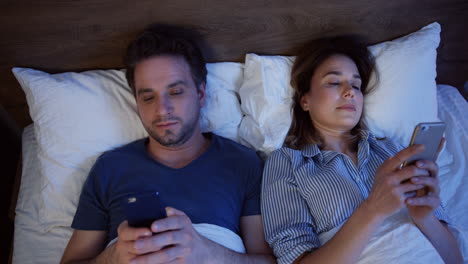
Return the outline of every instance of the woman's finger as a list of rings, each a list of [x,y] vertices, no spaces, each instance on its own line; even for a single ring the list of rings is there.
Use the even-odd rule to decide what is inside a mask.
[[[440,204],[441,203],[440,199],[437,195],[429,193],[430,194],[420,197],[407,198],[406,203],[411,206],[427,206],[433,208],[437,208]]]
[[[435,162],[427,160],[420,160],[416,162],[416,165],[417,167],[422,169],[426,169],[432,177],[437,178],[439,169],[438,165]]]
[[[442,138],[439,144],[436,154],[436,161],[437,159],[439,156],[439,155],[441,152],[446,142],[445,138]]]
[[[428,188],[429,192],[432,193],[437,194],[437,196],[440,192],[440,188],[439,181],[437,178],[431,177],[426,177],[428,176],[424,177],[413,177],[411,180],[412,183],[420,185],[423,185]]]

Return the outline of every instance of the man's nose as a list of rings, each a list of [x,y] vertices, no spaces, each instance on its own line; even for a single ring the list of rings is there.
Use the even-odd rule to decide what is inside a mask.
[[[165,96],[160,96],[156,103],[156,112],[160,115],[167,115],[173,112],[173,105],[170,99]]]

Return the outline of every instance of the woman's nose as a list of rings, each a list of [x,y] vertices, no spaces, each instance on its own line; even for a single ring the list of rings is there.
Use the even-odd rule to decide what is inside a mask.
[[[351,84],[347,83],[345,83],[344,86],[345,86],[344,89],[344,97],[349,97],[353,98],[355,94],[355,90],[352,86]]]

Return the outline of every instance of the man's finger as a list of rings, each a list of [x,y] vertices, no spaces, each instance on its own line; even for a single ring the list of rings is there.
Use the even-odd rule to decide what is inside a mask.
[[[139,228],[134,228],[129,226],[127,221],[123,221],[119,226],[117,230],[118,234],[119,240],[128,241],[133,241],[143,237],[148,237],[152,235],[151,229],[143,227]]]
[[[131,263],[150,263],[155,264],[162,263],[166,264],[171,263],[187,263],[186,261],[184,262],[178,262],[185,256],[189,254],[187,248],[177,247],[169,247],[157,252],[136,257],[137,258],[133,259]]]
[[[177,215],[172,215],[165,218],[154,221],[151,226],[151,230],[155,233],[181,229],[185,227],[189,224],[191,224],[191,223],[189,219],[186,215],[181,216]]]
[[[183,212],[179,210],[172,207],[167,207],[165,208],[167,216],[177,215],[181,216],[185,216],[186,214]]]
[[[169,231],[167,232],[159,233],[149,238],[140,239],[136,241],[134,247],[136,251],[134,252],[139,255],[153,252],[158,251],[167,247],[185,243],[191,240],[190,236],[187,232],[179,231]]]

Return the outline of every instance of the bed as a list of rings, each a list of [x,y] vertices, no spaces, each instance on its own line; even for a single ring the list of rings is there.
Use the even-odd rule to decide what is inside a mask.
[[[253,148],[263,157],[279,146],[290,121],[288,111],[291,93],[288,83],[288,75],[296,46],[311,38],[347,33],[357,33],[368,37],[382,75],[379,81],[380,89],[365,102],[371,131],[406,144],[413,125],[419,121],[442,120],[447,123],[447,145],[439,160],[443,203],[452,220],[467,263],[468,211],[468,195],[464,190],[468,185],[468,127],[465,83],[468,79],[468,38],[465,19],[468,4],[461,1],[356,1],[349,3],[338,1],[234,1],[227,3],[212,1],[145,1],[137,2],[100,0],[96,1],[7,1],[2,4],[2,31],[9,41],[4,40],[0,79],[4,85],[1,89],[1,104],[22,129],[22,167],[17,176],[21,178],[15,213],[15,228],[12,263],[57,263],[72,232],[69,226],[83,181],[97,156],[104,151],[147,135],[137,119],[130,91],[125,82],[121,59],[128,42],[148,23],[159,22],[195,25],[199,28],[212,48],[206,52],[208,60],[208,104],[202,111],[202,127]],[[387,240],[376,240],[370,248],[384,248],[378,253],[393,256],[385,260],[397,261],[411,252],[384,251]],[[367,263],[383,261],[370,252],[360,262]],[[407,236],[409,243],[419,243],[399,228],[399,235]]]

